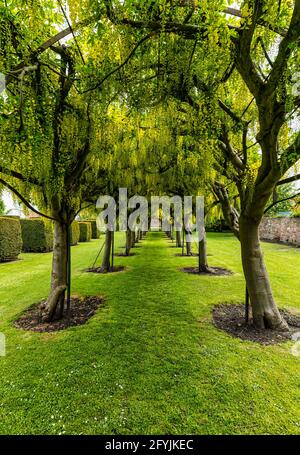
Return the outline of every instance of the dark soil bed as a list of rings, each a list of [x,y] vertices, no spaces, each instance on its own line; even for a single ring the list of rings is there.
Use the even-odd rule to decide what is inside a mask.
[[[70,314],[68,319],[65,309],[63,318],[58,320],[57,317],[51,322],[41,322],[41,316],[40,305],[44,302],[40,302],[30,307],[19,319],[14,322],[14,326],[20,329],[38,332],[52,332],[62,330],[72,326],[84,325],[95,313],[98,308],[104,303],[104,298],[101,296],[93,296],[89,297],[73,297],[71,300]]]
[[[15,258],[13,259],[7,259],[0,261],[0,265],[3,264],[13,263],[16,262],[24,260],[20,258]]]
[[[116,257],[131,257],[136,255],[136,253],[131,253],[127,255],[124,253],[117,253],[113,255]]]
[[[199,271],[198,267],[185,267],[181,269],[182,272],[199,275],[204,275],[221,276],[225,276],[234,275],[232,274],[234,273],[229,270],[223,268],[217,267],[209,267],[207,271]]]
[[[102,270],[102,268],[100,267],[86,269],[86,272],[102,274],[106,274],[110,273],[121,272],[126,270],[126,267],[124,266],[115,266],[111,268],[110,269],[108,272]]]
[[[245,323],[245,310],[244,305],[238,304],[221,304],[214,307],[213,312],[213,321],[215,326],[235,337],[245,340],[256,342],[265,345],[277,344],[291,339],[294,332],[299,331],[300,325],[300,315],[295,315],[285,310],[280,310],[280,312],[285,319],[289,326],[291,332],[283,332],[266,329],[260,329],[256,328],[252,325],[251,314],[248,326]]]

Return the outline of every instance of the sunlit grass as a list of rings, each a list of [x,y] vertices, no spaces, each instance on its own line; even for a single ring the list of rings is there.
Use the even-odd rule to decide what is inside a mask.
[[[230,234],[209,234],[208,243],[210,265],[230,268],[235,275],[221,277],[197,276],[181,273],[180,266],[197,264],[197,258],[175,257],[176,249],[161,233],[149,233],[141,248],[136,248],[134,258],[116,258],[116,265],[128,265],[127,272],[107,275],[88,274],[83,271],[93,263],[103,239],[73,247],[73,292],[80,295],[105,295],[106,303],[86,325],[57,333],[41,334],[21,331],[12,327],[13,320],[29,306],[45,297],[48,291],[51,254],[24,254],[21,261],[0,265],[0,329],[7,337],[7,357],[0,357],[0,433],[5,434],[100,434],[165,433],[182,434],[223,434],[300,433],[300,359],[291,355],[291,343],[274,346],[263,346],[233,338],[215,328],[211,321],[211,311],[214,304],[226,301],[242,302],[244,287],[238,243]],[[263,244],[278,306],[300,309],[300,249],[272,244]],[[124,235],[117,235],[117,248],[124,246]]]

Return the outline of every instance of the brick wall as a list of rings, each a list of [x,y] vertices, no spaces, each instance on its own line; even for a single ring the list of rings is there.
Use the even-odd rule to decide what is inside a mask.
[[[291,244],[300,247],[300,218],[271,218],[265,217],[262,221],[260,227],[260,236],[262,240],[267,240],[274,241]]]

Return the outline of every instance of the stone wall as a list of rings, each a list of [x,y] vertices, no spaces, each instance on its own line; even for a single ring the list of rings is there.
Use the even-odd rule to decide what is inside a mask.
[[[293,245],[300,247],[300,218],[289,218],[285,217],[279,218],[273,218],[265,217],[262,221],[260,227],[260,236],[262,240],[266,240],[285,243]]]

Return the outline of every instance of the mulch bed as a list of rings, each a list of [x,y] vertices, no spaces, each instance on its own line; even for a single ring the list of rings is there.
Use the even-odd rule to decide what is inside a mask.
[[[103,271],[101,267],[98,267],[86,269],[86,272],[102,274],[107,274],[112,273],[125,271],[126,269],[126,267],[124,266],[115,266],[109,269],[111,270],[107,271],[109,272]]]
[[[271,345],[280,343],[292,339],[292,334],[300,330],[300,315],[291,314],[291,313],[285,310],[280,310],[280,312],[288,324],[291,332],[282,332],[269,329],[258,329],[252,325],[251,316],[247,326],[245,322],[245,310],[244,305],[238,304],[219,304],[213,308],[213,321],[215,326],[235,337],[245,340],[256,342],[265,345]]]
[[[3,264],[13,263],[16,262],[24,260],[20,258],[15,258],[13,259],[7,259],[0,261],[0,265]]]
[[[35,304],[28,309],[19,319],[14,322],[14,326],[19,329],[35,331],[36,332],[53,332],[62,330],[72,326],[84,325],[96,312],[99,307],[104,304],[104,298],[101,296],[92,296],[88,297],[74,297],[71,299],[70,314],[68,319],[65,308],[63,318],[58,320],[57,317],[51,322],[41,322],[41,313],[40,306],[42,302]]]
[[[179,270],[183,271],[182,272],[199,275],[203,275],[220,276],[227,276],[232,275],[234,274],[230,270],[218,267],[211,267],[206,271],[200,271],[199,273],[199,268],[197,267],[185,267]]]

